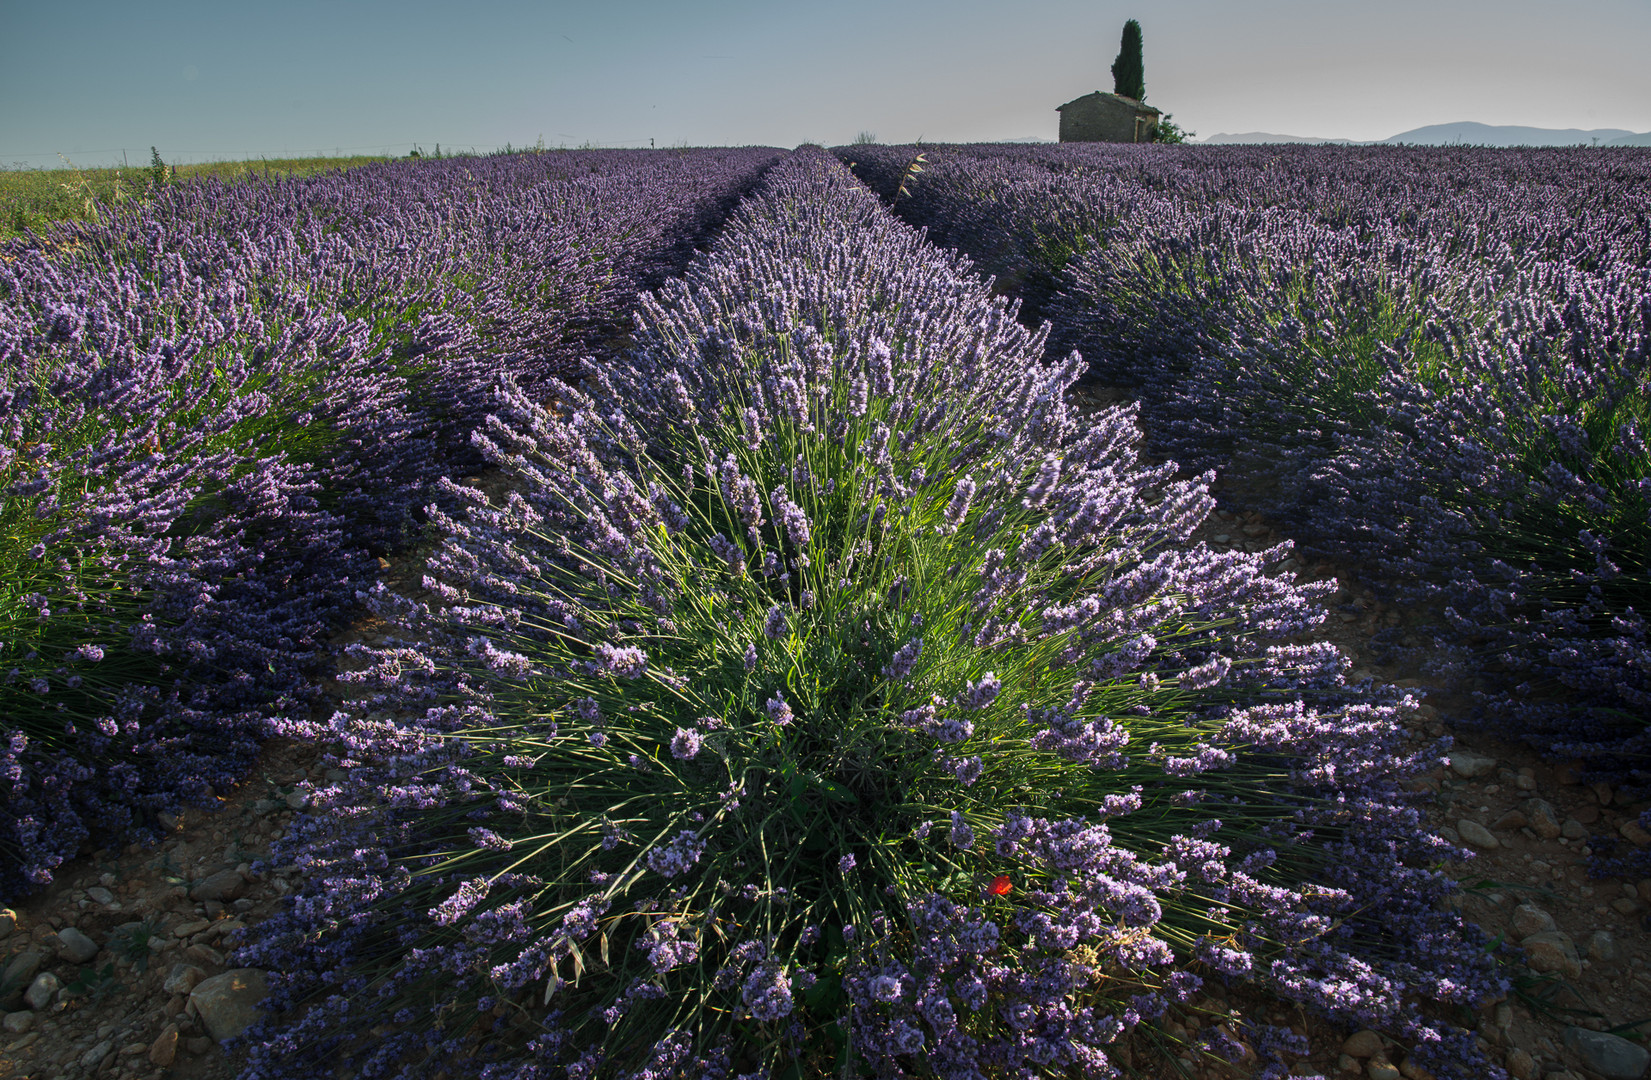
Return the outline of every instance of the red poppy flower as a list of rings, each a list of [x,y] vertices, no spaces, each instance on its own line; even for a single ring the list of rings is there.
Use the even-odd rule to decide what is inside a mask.
[[[993,895],[1002,896],[1008,894],[1012,888],[1012,883],[1009,875],[999,875],[995,877],[990,886],[990,890]]]

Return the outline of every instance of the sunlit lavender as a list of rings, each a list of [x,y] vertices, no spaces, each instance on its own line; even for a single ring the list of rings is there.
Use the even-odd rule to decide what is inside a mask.
[[[1651,406],[1646,374],[1651,335],[1651,156],[1641,151],[1285,148],[926,147],[927,166],[894,209],[980,262],[1053,322],[1052,341],[1084,352],[1093,380],[1131,388],[1146,410],[1152,448],[1196,470],[1213,467],[1251,480],[1222,497],[1288,521],[1311,551],[1341,560],[1382,593],[1427,619],[1383,638],[1393,659],[1418,659],[1438,684],[1476,691],[1474,721],[1518,734],[1555,759],[1583,758],[1594,775],[1645,793],[1650,658],[1644,624],[1651,553],[1651,458],[1644,443]],[[844,147],[837,153],[891,201],[916,147]],[[1623,846],[1618,838],[1598,837],[1597,851]]]
[[[319,682],[332,665],[328,640],[357,610],[354,595],[378,572],[374,558],[415,538],[435,479],[480,462],[467,440],[500,373],[540,388],[623,329],[636,293],[678,267],[777,155],[764,149],[652,155],[606,152],[388,165],[305,180],[180,184],[92,226],[67,225],[7,246],[0,268],[0,702],[5,799],[0,805],[0,893],[13,897],[36,887],[83,845],[151,836],[158,812],[210,801],[240,778],[269,734],[308,736],[325,716]]]
[[[1063,395],[1087,361],[1056,355],[962,261],[926,243],[826,154],[797,151],[738,207],[709,254],[638,302],[630,345],[573,387],[502,378],[472,443],[500,473],[492,492],[444,479],[428,516],[439,539],[420,603],[375,589],[364,600],[401,629],[382,647],[355,646],[357,702],[328,723],[349,778],[325,790],[278,855],[310,873],[302,894],[235,959],[271,971],[273,1017],[250,1034],[250,1077],[306,1077],[343,1067],[359,1076],[628,1077],[840,1074],[956,1077],[1118,1075],[1113,1051],[1136,1026],[1171,1015],[1207,981],[1253,983],[1342,1023],[1387,1030],[1440,1078],[1497,1075],[1447,1015],[1502,988],[1483,942],[1441,903],[1452,887],[1435,867],[1458,853],[1425,831],[1404,782],[1436,760],[1406,748],[1398,695],[1348,686],[1334,648],[1291,643],[1322,620],[1322,586],[1295,585],[1273,568],[1290,550],[1220,554],[1185,542],[1212,507],[1208,477],[1142,463],[1133,408],[1080,419]],[[1238,1023],[1208,1030],[1198,1047],[1282,1076],[1288,1032]]]

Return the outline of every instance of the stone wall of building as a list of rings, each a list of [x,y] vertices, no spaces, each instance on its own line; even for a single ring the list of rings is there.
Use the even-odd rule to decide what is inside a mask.
[[[1109,93],[1095,92],[1058,107],[1060,117],[1059,136],[1060,142],[1151,142],[1161,113],[1132,99]]]

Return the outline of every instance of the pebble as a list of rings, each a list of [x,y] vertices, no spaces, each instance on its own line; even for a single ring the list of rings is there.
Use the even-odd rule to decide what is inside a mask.
[[[99,1064],[105,1056],[109,1055],[114,1049],[112,1040],[104,1039],[80,1056],[81,1068],[90,1069]]]
[[[52,1001],[57,992],[61,987],[61,983],[57,976],[49,972],[42,972],[34,978],[24,996],[25,1003],[33,1010],[38,1011],[45,1009]]]
[[[1629,819],[1620,823],[1618,831],[1623,837],[1638,847],[1646,847],[1651,844],[1651,834],[1635,820]]]
[[[1595,1032],[1575,1026],[1566,1028],[1563,1038],[1565,1046],[1582,1057],[1587,1067],[1608,1080],[1640,1080],[1651,1061],[1651,1051],[1629,1040],[1603,1032]]]
[[[1464,750],[1451,751],[1448,757],[1450,768],[1463,778],[1474,778],[1490,774],[1496,769],[1497,763],[1495,758],[1477,754]]]
[[[179,1038],[178,1024],[172,1023],[166,1026],[150,1046],[148,1052],[148,1060],[156,1066],[167,1067],[171,1065],[175,1057]]]
[[[1400,1066],[1401,1075],[1407,1080],[1435,1080],[1433,1074],[1418,1064],[1414,1058],[1407,1056]]]
[[[1539,1074],[1535,1060],[1529,1052],[1522,1049],[1516,1048],[1508,1056],[1506,1062],[1509,1073],[1517,1080],[1535,1080]]]
[[[1611,934],[1605,931],[1597,931],[1588,938],[1586,953],[1588,959],[1597,962],[1604,963],[1614,961],[1618,955],[1617,946]]]
[[[1544,799],[1530,799],[1524,805],[1524,811],[1529,821],[1530,826],[1537,835],[1545,839],[1554,839],[1560,835],[1561,827],[1554,807]]]
[[[65,959],[75,964],[87,964],[99,954],[99,946],[81,931],[73,927],[66,927],[58,933],[60,955]]]
[[[185,1046],[189,1052],[197,1055],[205,1053],[212,1048],[214,1042],[209,1038],[202,1035],[185,1040]]]
[[[1636,913],[1639,909],[1639,905],[1633,901],[1623,897],[1619,897],[1611,901],[1610,907],[1622,915],[1630,916]]]
[[[288,794],[285,798],[286,806],[295,811],[300,811],[306,809],[310,803],[311,797],[309,791],[297,790]]]
[[[109,889],[102,886],[95,886],[87,889],[87,897],[103,906],[107,907],[116,905],[116,899],[114,895]]]
[[[1370,1080],[1401,1080],[1402,1075],[1399,1069],[1384,1059],[1378,1058],[1373,1058],[1367,1064],[1366,1072]]]
[[[210,927],[210,920],[198,919],[184,922],[179,924],[172,929],[172,934],[175,938],[182,939],[190,937]]]
[[[1499,840],[1485,826],[1470,818],[1464,818],[1457,821],[1456,828],[1462,840],[1473,847],[1485,850],[1492,850],[1502,846]]]
[[[1581,964],[1574,942],[1568,934],[1560,931],[1546,931],[1529,936],[1520,942],[1527,954],[1527,963],[1531,970],[1541,973],[1557,972],[1568,978],[1575,979],[1581,977]]]
[[[196,902],[213,901],[231,901],[241,896],[246,884],[241,875],[234,870],[223,870],[211,875],[196,885],[189,893],[190,898]]]
[[[1383,1044],[1380,1035],[1373,1030],[1365,1029],[1354,1033],[1345,1040],[1341,1048],[1341,1053],[1354,1058],[1364,1059],[1373,1057],[1382,1050]]]
[[[1561,835],[1568,839],[1577,840],[1585,839],[1588,835],[1587,828],[1574,816],[1566,819],[1561,827]]]
[[[37,948],[30,948],[13,958],[0,975],[0,983],[14,986],[24,984],[31,981],[45,961],[45,953]]]
[[[185,949],[183,954],[187,960],[196,964],[215,967],[222,967],[225,962],[224,956],[215,949],[202,943],[196,943]]]
[[[7,1034],[16,1035],[22,1034],[27,1031],[33,1026],[35,1015],[32,1011],[23,1010],[7,1013],[0,1022],[0,1026]]]
[[[161,988],[168,994],[188,994],[202,981],[207,977],[206,972],[199,967],[186,963],[174,963]]]
[[[1518,810],[1510,810],[1499,817],[1493,825],[1492,828],[1498,831],[1510,831],[1522,828],[1529,824],[1528,817]]]
[[[220,1041],[238,1036],[260,1016],[258,1006],[267,995],[265,973],[259,970],[242,968],[216,975],[199,983],[190,993],[189,1000],[195,1007],[207,1032],[216,1040]]]
[[[1533,903],[1526,902],[1516,907],[1512,915],[1513,930],[1516,937],[1521,939],[1540,933],[1553,931],[1557,929],[1555,921],[1551,915]]]
[[[16,913],[8,908],[0,908],[0,941],[9,937],[16,927],[17,919]]]

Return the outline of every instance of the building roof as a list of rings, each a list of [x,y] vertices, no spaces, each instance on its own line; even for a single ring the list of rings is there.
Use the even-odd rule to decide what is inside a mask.
[[[1057,112],[1092,98],[1100,98],[1109,99],[1140,112],[1150,113],[1156,116],[1162,115],[1161,111],[1132,98],[1111,93],[1096,91],[1057,107]]]

